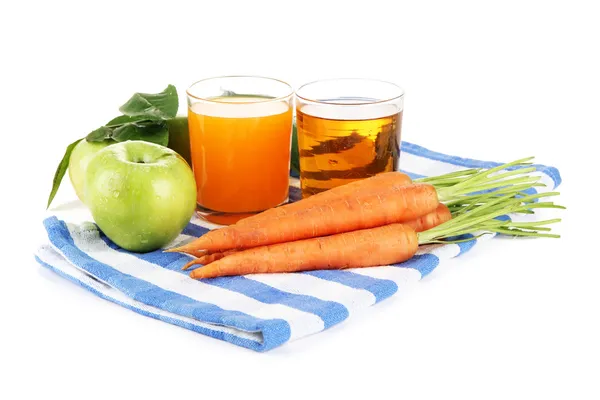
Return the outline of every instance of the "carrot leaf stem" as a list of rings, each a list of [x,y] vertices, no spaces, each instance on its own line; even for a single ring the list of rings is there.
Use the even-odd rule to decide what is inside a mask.
[[[489,169],[471,169],[466,173],[462,173],[458,171],[436,177],[422,178],[415,181],[420,182],[428,183],[436,186],[439,200],[445,203],[451,203],[456,201],[460,201],[467,196],[478,196],[487,192],[505,195],[509,192],[512,192],[518,188],[521,191],[543,185],[539,182],[540,178],[539,176],[526,175],[537,170],[529,161],[533,160],[533,156],[500,165]],[[487,202],[490,198],[485,198]]]
[[[533,200],[545,197],[557,196],[559,192],[548,192],[519,197],[510,197],[506,196],[488,197],[489,201],[477,206],[469,205],[467,209],[451,220],[427,231],[419,233],[419,243],[423,244],[455,236],[482,231],[510,234],[516,236],[558,237],[556,235],[541,233],[536,227],[561,221],[557,219],[531,222],[514,222],[510,220],[500,220],[495,218],[502,216],[523,211],[530,211],[536,208],[565,208],[550,202],[543,202],[527,203]],[[545,228],[540,231],[547,231]]]
[[[469,169],[461,170],[440,175],[415,179],[415,182],[431,183],[432,181],[436,181],[454,178],[458,177],[464,179],[465,176],[470,175],[477,174],[483,170],[479,168]]]

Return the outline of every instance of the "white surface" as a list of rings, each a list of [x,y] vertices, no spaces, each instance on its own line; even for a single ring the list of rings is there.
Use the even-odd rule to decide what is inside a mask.
[[[193,2],[194,6],[165,2],[110,3],[14,2],[2,6],[0,32],[2,38],[2,164],[1,237],[2,249],[0,357],[0,398],[121,399],[177,398],[197,394],[204,398],[350,398],[471,399],[542,398],[599,399],[599,347],[600,263],[596,249],[598,213],[587,211],[596,196],[600,94],[597,15],[591,2],[508,1],[500,2],[459,1],[366,2],[360,6],[330,2]],[[39,267],[33,259],[33,250],[43,238],[41,223],[54,169],[66,145],[115,116],[118,106],[135,91],[156,92],[173,82],[182,95],[187,85],[204,77],[234,73],[266,75],[285,80],[295,87],[315,79],[342,76],[372,77],[397,82],[406,90],[403,138],[443,152],[491,160],[509,160],[535,154],[539,162],[558,166],[564,179],[560,201],[570,208],[562,213],[561,240],[491,240],[440,268],[409,291],[371,308],[358,310],[349,320],[329,330],[263,354],[256,353],[141,316],[100,299]],[[73,204],[74,195],[66,180],[54,206],[54,213]]]

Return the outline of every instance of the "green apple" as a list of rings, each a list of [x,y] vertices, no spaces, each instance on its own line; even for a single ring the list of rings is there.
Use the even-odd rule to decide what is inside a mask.
[[[88,142],[87,140],[83,139],[76,145],[71,154],[68,168],[69,176],[73,187],[79,199],[84,203],[84,179],[88,163],[97,152],[112,144],[116,143],[115,141],[111,140],[100,142]]]
[[[110,139],[100,142],[92,142],[82,139],[75,147],[72,152],[69,161],[68,169],[70,180],[78,198],[85,203],[84,198],[84,179],[87,166],[92,157],[99,151],[108,146],[118,142]],[[176,151],[191,165],[190,145],[189,140],[187,116],[178,116],[167,121],[169,133],[169,140],[168,147]]]
[[[169,148],[143,141],[127,141],[109,146],[99,151],[88,164],[84,182],[84,197],[96,223],[109,239],[124,249],[137,252],[146,252],[158,249],[175,239],[190,220],[196,205],[196,186],[191,168],[179,154]]]

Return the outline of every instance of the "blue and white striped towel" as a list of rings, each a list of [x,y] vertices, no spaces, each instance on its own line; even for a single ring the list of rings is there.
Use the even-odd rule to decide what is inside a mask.
[[[460,255],[475,245],[477,240],[458,244],[438,245],[423,248],[412,260],[396,265],[338,271],[317,271],[288,274],[263,274],[240,277],[226,277],[199,281],[192,279],[180,268],[190,259],[187,255],[157,251],[144,254],[131,253],[121,249],[100,232],[94,223],[73,224],[51,217],[44,221],[50,243],[39,248],[36,258],[40,264],[103,298],[139,313],[244,347],[259,351],[265,351],[302,337],[319,332],[345,320],[356,310],[375,304],[419,280],[437,267],[441,260]],[[437,175],[465,168],[489,168],[499,164],[444,155],[407,142],[402,145],[401,168],[413,177]],[[172,245],[176,245],[201,235],[213,227],[195,217]],[[559,186],[561,179],[557,169],[536,164],[538,174],[549,189]],[[297,184],[292,177],[291,194],[298,194]]]

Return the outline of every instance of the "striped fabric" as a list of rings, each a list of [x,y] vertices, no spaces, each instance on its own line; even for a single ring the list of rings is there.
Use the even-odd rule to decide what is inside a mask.
[[[131,253],[121,249],[100,232],[94,223],[73,224],[51,217],[43,221],[49,237],[48,243],[37,250],[36,259],[42,265],[101,297],[141,314],[180,326],[215,338],[258,351],[266,351],[288,342],[326,329],[346,319],[357,310],[377,303],[406,288],[434,270],[442,260],[460,255],[476,245],[477,240],[458,244],[426,246],[412,260],[396,265],[338,271],[317,271],[289,274],[264,274],[219,278],[199,281],[192,279],[180,268],[191,258],[187,255],[157,251],[144,254]],[[436,175],[461,169],[477,167],[489,168],[499,164],[445,155],[405,142],[402,148],[402,169],[414,177]],[[175,246],[199,236],[216,226],[194,218],[171,246]],[[537,165],[537,173],[548,190],[560,185],[560,174],[555,168]],[[299,196],[297,179],[291,178],[291,199]]]

